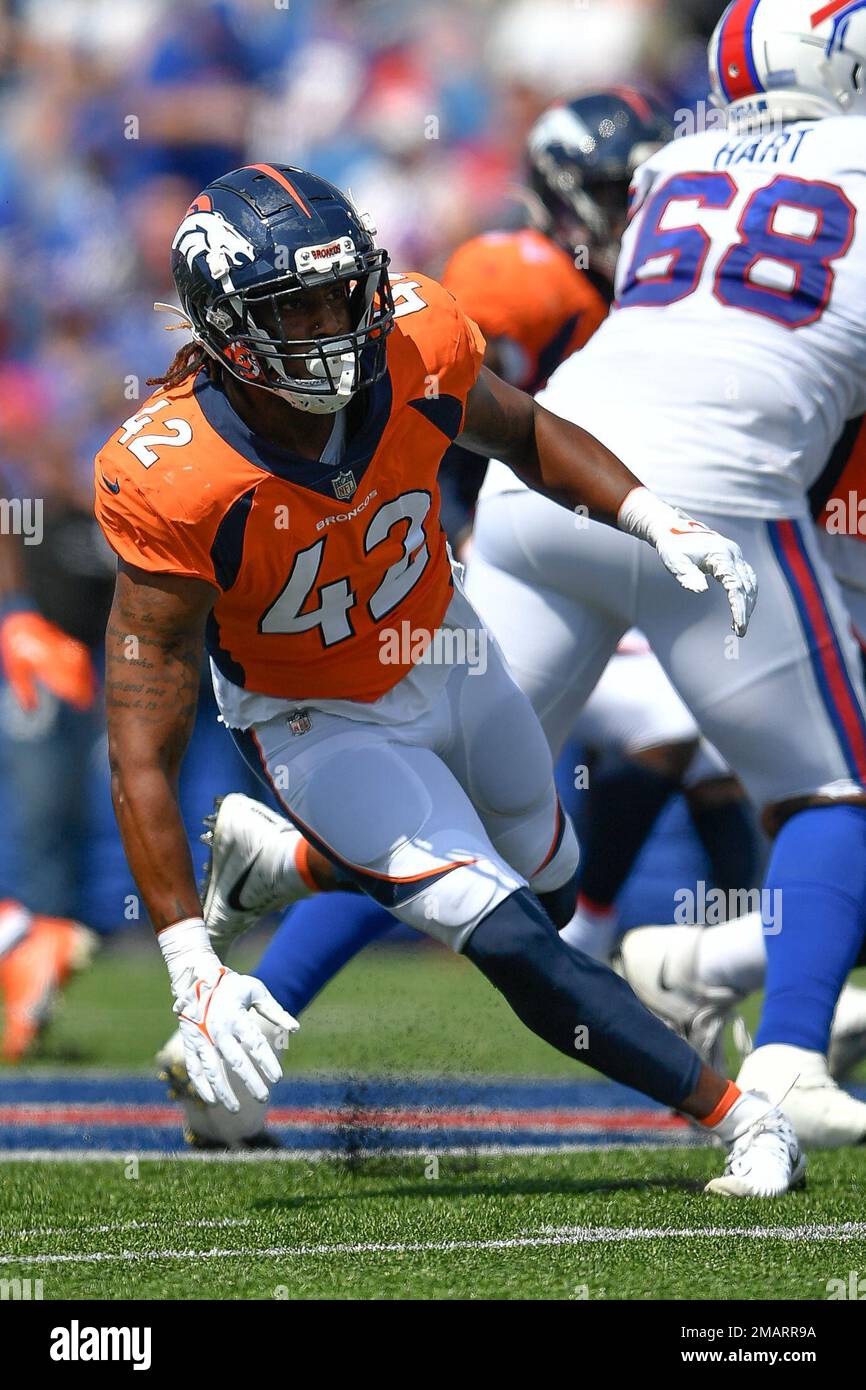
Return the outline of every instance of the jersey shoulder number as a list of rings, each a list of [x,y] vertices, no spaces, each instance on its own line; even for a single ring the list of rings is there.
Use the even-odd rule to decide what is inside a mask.
[[[437,392],[456,396],[462,403],[477,378],[483,359],[485,341],[477,326],[461,309],[452,295],[440,283],[420,274],[409,273],[392,276],[396,323],[389,348],[389,365],[397,369],[407,393],[406,398],[423,395],[432,400]]]

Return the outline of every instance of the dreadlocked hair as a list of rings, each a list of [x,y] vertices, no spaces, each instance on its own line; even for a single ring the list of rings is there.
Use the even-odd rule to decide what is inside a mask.
[[[175,387],[191,375],[205,368],[212,380],[217,378],[218,365],[209,353],[198,343],[190,340],[179,349],[165,374],[161,377],[147,378],[146,385]]]

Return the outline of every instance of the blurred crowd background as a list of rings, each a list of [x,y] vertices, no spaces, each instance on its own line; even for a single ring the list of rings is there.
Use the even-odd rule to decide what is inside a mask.
[[[526,132],[550,100],[586,87],[627,81],[653,90],[676,112],[707,98],[705,43],[724,6],[717,0],[144,0],[6,0],[0,15],[0,495],[44,499],[44,540],[39,546],[0,536],[10,563],[0,567],[6,589],[27,590],[42,613],[89,647],[97,673],[114,565],[91,520],[92,455],[110,432],[150,394],[145,380],[165,367],[178,344],[151,305],[175,297],[169,274],[170,239],[185,208],[202,186],[227,169],[262,160],[308,165],[343,186],[372,214],[396,267],[437,274],[451,250],[470,234],[514,220]],[[101,699],[83,711],[42,690],[36,709],[24,712],[7,684],[0,691],[0,896],[12,896],[36,911],[79,917],[104,931],[133,926],[138,916],[111,813]],[[191,833],[216,792],[247,785],[247,774],[222,731],[206,690],[182,793]]]

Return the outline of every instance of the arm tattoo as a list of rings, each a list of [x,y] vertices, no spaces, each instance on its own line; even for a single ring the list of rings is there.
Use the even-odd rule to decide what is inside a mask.
[[[152,725],[154,735],[160,730],[162,751],[171,758],[181,757],[193,727],[197,707],[203,649],[203,623],[196,623],[196,630],[191,631],[187,614],[179,619],[175,596],[119,582],[106,633],[106,703],[109,720],[114,723],[131,718],[138,724]]]

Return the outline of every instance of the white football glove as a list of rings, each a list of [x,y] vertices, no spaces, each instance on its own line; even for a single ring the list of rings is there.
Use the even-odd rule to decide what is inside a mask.
[[[225,1065],[233,1071],[256,1101],[267,1102],[271,1087],[282,1077],[282,1069],[275,1053],[247,1012],[252,1009],[289,1034],[298,1030],[299,1024],[278,1005],[262,982],[251,976],[240,975],[221,965],[216,978],[210,981],[198,977],[174,1005],[184,1045],[185,1058],[190,1082],[203,1101],[209,1104],[220,1102],[231,1113],[237,1113],[240,1107],[225,1075]]]
[[[252,1009],[289,1035],[300,1026],[277,1002],[259,979],[242,975],[222,965],[212,948],[202,919],[188,919],[160,932],[158,939],[170,973],[189,1080],[195,1091],[207,1105],[219,1102],[231,1113],[238,1113],[239,1106],[224,1069],[229,1066],[256,1101],[267,1102],[271,1088],[282,1076],[282,1069],[271,1046],[248,1014]]]
[[[745,636],[757,600],[758,586],[756,574],[744,558],[739,545],[692,518],[678,508],[673,508],[642,486],[628,494],[620,509],[618,523],[620,528],[653,544],[665,566],[685,590],[697,593],[708,589],[708,575],[716,579],[725,589],[731,611],[733,630],[739,638]]]

